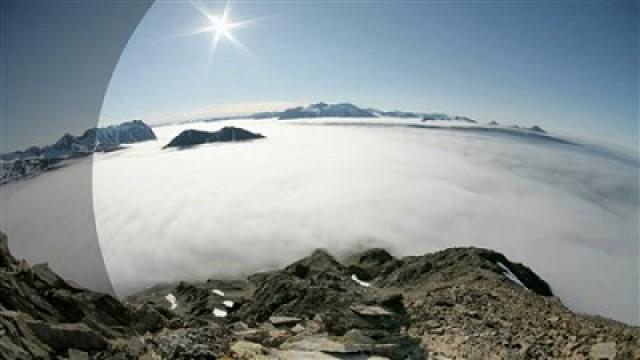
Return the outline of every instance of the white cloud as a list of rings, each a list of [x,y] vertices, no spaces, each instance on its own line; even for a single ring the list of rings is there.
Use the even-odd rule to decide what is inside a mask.
[[[212,312],[215,317],[226,317],[227,315],[227,311],[216,308],[214,308]]]
[[[295,261],[317,247],[330,248],[335,255],[361,248],[381,245],[398,256],[419,254],[453,246],[472,245],[497,249],[513,260],[527,264],[551,284],[555,293],[569,306],[578,311],[597,313],[629,322],[638,322],[638,170],[637,161],[620,161],[622,157],[593,148],[562,145],[484,133],[393,127],[315,126],[269,121],[245,121],[235,124],[263,134],[268,138],[247,143],[211,144],[187,150],[161,150],[162,146],[181,130],[193,127],[213,130],[233,122],[157,127],[158,142],[139,143],[124,151],[97,155],[94,165],[94,204],[98,232],[109,275],[121,295],[154,283],[174,280],[234,277]],[[34,191],[23,185],[11,198],[16,199]],[[41,176],[51,183],[58,175],[52,173]]]
[[[423,129],[312,126],[264,121],[240,123],[247,129],[263,133],[268,138],[248,143],[209,145],[182,151],[163,151],[159,149],[184,126],[158,128],[160,142],[138,145],[126,152],[105,155],[94,164],[94,193],[98,228],[108,269],[116,287],[124,293],[147,283],[184,278],[229,277],[287,263],[308,254],[313,248],[324,247],[343,254],[357,247],[385,246],[398,255],[413,255],[452,246],[473,245],[498,249],[517,261],[523,261],[551,282],[556,293],[577,310],[601,313],[624,320],[637,315],[637,218],[638,208],[637,167],[563,145],[532,143],[514,137]],[[201,128],[216,129],[224,124],[197,124]]]

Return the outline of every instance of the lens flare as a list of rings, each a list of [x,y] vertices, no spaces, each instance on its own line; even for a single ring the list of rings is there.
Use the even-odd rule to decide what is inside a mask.
[[[231,10],[230,2],[226,2],[222,14],[218,15],[211,13],[209,9],[200,1],[191,1],[192,5],[207,19],[208,23],[207,25],[192,32],[185,35],[212,34],[212,42],[211,46],[210,61],[213,57],[221,40],[225,39],[235,47],[255,57],[251,51],[239,41],[235,37],[232,33],[232,30],[245,26],[253,22],[253,20],[248,20],[232,22],[229,15]]]

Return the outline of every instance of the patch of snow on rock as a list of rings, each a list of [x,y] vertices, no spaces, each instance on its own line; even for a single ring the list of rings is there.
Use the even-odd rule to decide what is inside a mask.
[[[166,295],[165,298],[170,304],[170,308],[168,309],[172,310],[176,309],[178,306],[178,304],[175,296],[171,293],[170,293]]]
[[[523,288],[527,288],[521,280],[505,265],[501,262],[497,262],[497,265],[504,270],[504,275],[512,281],[517,284],[523,287]]]
[[[219,317],[223,318],[227,316],[227,311],[216,308],[214,308],[213,313],[213,314],[215,317]]]
[[[365,287],[369,287],[371,286],[370,283],[366,282],[363,281],[358,278],[357,275],[353,274],[351,278],[352,278],[353,282],[354,281],[360,285]]]
[[[223,303],[226,307],[231,308],[234,306],[234,302],[229,300],[225,300],[224,302],[223,300]]]
[[[212,292],[213,293],[220,296],[225,296],[225,293],[222,291],[217,289],[213,289]]]

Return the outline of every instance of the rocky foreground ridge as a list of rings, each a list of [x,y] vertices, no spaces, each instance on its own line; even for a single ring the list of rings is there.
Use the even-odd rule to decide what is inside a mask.
[[[323,250],[317,250],[307,257],[279,270],[255,274],[243,280],[217,280],[156,286],[134,295],[122,302],[110,296],[86,290],[60,278],[44,265],[31,266],[12,257],[8,250],[6,236],[0,232],[0,357],[10,359],[385,359],[640,359],[640,329],[597,317],[574,314],[555,298],[546,282],[524,265],[513,263],[497,252],[474,248],[454,248],[422,256],[395,258],[382,249],[371,249],[339,261]]]

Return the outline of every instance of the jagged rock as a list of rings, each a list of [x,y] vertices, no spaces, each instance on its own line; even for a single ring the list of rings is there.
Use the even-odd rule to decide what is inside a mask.
[[[0,353],[4,358],[9,359],[17,359],[21,360],[32,359],[34,356],[25,350],[24,345],[20,344],[14,339],[10,339],[3,335],[0,339]],[[45,358],[43,355],[42,359],[49,359],[50,357],[46,356]]]
[[[28,315],[17,312],[4,310],[6,311],[0,311],[0,329],[2,329],[2,336],[0,336],[0,354],[10,359],[29,359],[33,358],[48,359],[54,354],[53,349],[39,340],[27,325]]]
[[[316,249],[311,255],[288,266],[283,270],[284,272],[295,276],[299,278],[305,278],[316,273],[336,272],[340,272],[344,271],[344,266],[329,254],[327,250],[323,249]]]
[[[314,352],[291,350],[275,350],[273,352],[275,357],[279,360],[296,360],[300,359],[311,360],[335,360],[339,359],[344,360],[348,360],[353,359],[344,355],[342,356],[338,357],[319,352]],[[360,358],[357,360],[361,360],[364,358]]]
[[[355,354],[363,352],[388,354],[393,359],[404,359],[400,354],[408,351],[413,354],[423,352],[416,340],[408,347],[407,336],[401,334],[401,327],[406,324],[406,314],[401,295],[386,292],[382,293],[375,289],[362,286],[353,281],[348,268],[339,262],[324,250],[316,250],[309,256],[286,267],[280,271],[275,271],[250,278],[256,288],[251,301],[240,309],[238,316],[250,324],[260,323],[265,321],[275,314],[307,319],[298,334],[284,333],[284,337],[290,337],[280,345],[281,350],[293,351]],[[365,331],[374,339],[372,344],[357,344],[340,336],[354,329]],[[264,340],[261,344],[272,347],[278,344],[271,331],[269,338]],[[329,334],[319,334],[320,329],[325,329]],[[381,339],[394,341],[380,343]]]
[[[127,342],[126,350],[128,354],[129,354],[135,357],[139,357],[144,354],[146,350],[144,342],[139,338],[137,337],[131,337]]]
[[[53,359],[71,355],[73,349],[88,353],[90,359],[202,359],[240,356],[238,349],[259,349],[256,359],[372,359],[376,356],[392,360],[434,358],[500,359],[505,358],[531,359],[546,358],[570,359],[603,358],[620,360],[640,358],[640,329],[597,317],[574,314],[555,298],[548,284],[527,267],[511,261],[496,251],[473,248],[455,248],[421,256],[394,258],[383,249],[372,249],[339,262],[325,250],[320,250],[282,269],[253,275],[247,280],[209,280],[205,282],[156,286],[132,297],[127,305],[110,296],[89,291],[64,280],[44,265],[31,266],[10,256],[5,235],[0,235],[0,358],[19,359]],[[356,270],[369,278],[370,286],[364,286],[352,278]],[[173,293],[180,305],[172,312],[165,296]],[[228,317],[218,319],[210,313],[215,308],[228,310]],[[230,348],[241,341],[257,344]],[[233,307],[223,306],[233,300]]]
[[[0,356],[19,359],[44,359],[52,357],[57,353],[66,354],[69,348],[95,352],[106,347],[106,338],[114,338],[134,335],[137,331],[142,332],[157,330],[159,326],[149,326],[150,313],[148,309],[136,312],[112,296],[87,290],[61,278],[45,264],[30,267],[23,261],[16,260],[9,252],[6,235],[0,232],[0,330],[5,334],[0,342]]]
[[[376,317],[393,316],[395,313],[388,311],[383,308],[379,306],[371,306],[355,305],[351,307],[352,311],[359,315],[364,316]]]
[[[292,326],[297,324],[301,322],[303,320],[301,319],[296,317],[282,316],[272,316],[269,318],[269,322],[275,326]]]
[[[381,270],[380,276],[375,283],[385,287],[392,287],[396,288],[418,286],[438,286],[450,279],[454,282],[470,282],[482,274],[493,277],[500,273],[504,275],[505,271],[501,264],[514,274],[525,287],[543,296],[553,296],[552,291],[548,284],[527,267],[521,264],[510,262],[504,255],[490,250],[475,248],[452,248],[440,252],[419,256],[407,257],[388,265]],[[510,281],[509,277],[503,276],[505,280]]]
[[[316,335],[300,338],[296,338],[281,345],[280,348],[284,350],[292,350],[312,352],[321,352],[337,354],[342,353],[359,353],[364,350],[356,345],[347,345],[341,342],[336,341],[330,338],[326,335]]]
[[[184,328],[173,330],[165,329],[149,338],[146,339],[145,344],[149,350],[164,358],[177,359],[215,359],[220,358],[223,354],[228,352],[231,339],[230,332],[224,327],[214,324],[208,326]]]
[[[231,345],[230,350],[231,353],[234,358],[240,360],[268,359],[267,354],[267,350],[263,346],[259,344],[246,341],[238,341]]]
[[[167,325],[168,319],[164,316],[154,307],[148,304],[139,305],[134,311],[133,315],[136,319],[135,325],[137,332],[144,333],[148,331],[155,332],[160,330]]]
[[[305,321],[304,324],[305,329],[305,333],[311,334],[315,334],[326,331],[326,328],[324,324],[320,315],[316,315],[313,319]]]
[[[250,328],[246,330],[233,331],[233,335],[235,339],[243,340],[251,342],[264,343],[269,336],[269,330],[261,329]]]
[[[299,334],[305,332],[307,329],[303,326],[300,324],[296,324],[295,326],[291,328],[291,331],[295,334]]]
[[[513,274],[517,279],[521,283],[528,289],[542,296],[553,296],[550,286],[534,272],[529,268],[522,264],[509,261],[504,255],[496,252],[484,249],[476,249],[478,255],[490,261],[494,264],[499,266],[500,268]]]
[[[133,120],[116,125],[113,125],[102,128],[95,128],[87,130],[82,136],[84,142],[91,144],[129,144],[143,141],[156,140],[156,136],[151,128],[141,120]]]
[[[86,352],[74,349],[70,349],[69,348],[68,353],[69,360],[89,360],[89,354]]]
[[[355,305],[380,306],[384,296],[372,289],[361,286],[352,281],[347,269],[324,250],[315,250],[312,255],[288,266],[281,271],[274,272],[252,279],[256,287],[252,301],[240,309],[238,316],[251,324],[265,321],[274,314],[310,319],[317,315],[321,317],[325,327],[331,334],[340,335],[353,328],[374,328],[380,326],[391,329],[398,329],[404,322],[403,314],[396,314],[385,321],[379,322],[353,312],[350,308]]]
[[[50,288],[67,287],[66,282],[56,274],[49,268],[48,264],[37,264],[32,267],[33,274],[37,279],[43,283],[40,287],[45,288]],[[37,286],[40,284],[34,284]]]
[[[596,344],[591,347],[590,356],[592,359],[605,360],[615,360],[617,351],[616,346],[616,342],[604,342]]]
[[[422,339],[422,344],[430,353],[447,358],[461,357],[500,358],[586,358],[594,341],[605,328],[609,338],[621,339],[626,337],[625,346],[618,345],[618,352],[624,350],[629,358],[633,352],[629,348],[640,345],[640,331],[634,329],[631,336],[624,332],[628,328],[610,321],[604,322],[600,319],[573,314],[554,297],[548,285],[526,266],[509,261],[504,255],[486,249],[466,248],[453,248],[432,254],[399,259],[392,267],[386,266],[372,283],[383,289],[402,293],[409,317],[409,334]]]
[[[388,264],[396,259],[384,249],[376,248],[370,249],[362,253],[354,255],[346,259],[344,262],[348,267],[349,271],[356,275],[358,279],[365,281],[369,281],[377,276],[383,268],[385,264]]]
[[[57,351],[64,351],[70,349],[76,349],[88,351],[104,350],[107,346],[106,340],[100,335],[86,325],[81,323],[65,324],[51,324],[36,320],[30,320],[26,323],[40,341]]]
[[[249,292],[249,283],[244,280],[227,280],[223,281],[211,280],[203,283],[189,283],[182,281],[177,284],[172,284],[154,287],[128,297],[127,301],[134,306],[145,304],[150,305],[168,320],[167,326],[174,329],[182,327],[191,322],[197,326],[204,326],[209,321],[221,321],[228,318],[232,318],[234,314],[244,303]],[[178,306],[174,309],[169,311],[170,305],[166,298],[168,294],[174,295]],[[214,312],[218,313],[225,312],[227,316],[217,318]],[[230,301],[234,305],[228,307]],[[224,293],[223,297],[217,293]]]
[[[365,344],[368,345],[375,344],[375,340],[368,336],[364,334],[361,330],[357,329],[350,329],[343,337],[344,342],[348,344],[361,345]]]
[[[9,250],[8,244],[8,240],[6,234],[0,231],[0,267],[7,269],[9,269],[16,265],[17,263],[16,259],[12,256]]]
[[[173,147],[184,148],[207,143],[220,142],[229,142],[244,141],[264,138],[262,134],[253,133],[244,129],[235,127],[225,127],[215,132],[209,132],[191,129],[183,131],[169,142],[164,148],[169,148]]]
[[[317,352],[329,354],[340,355],[371,354],[386,357],[390,359],[412,359],[419,360],[425,358],[424,352],[417,340],[412,340],[408,337],[400,335],[392,336],[385,338],[381,341],[376,341],[362,334],[356,335],[352,330],[349,336],[339,337],[330,337],[322,334],[302,337],[295,337],[284,343],[279,348],[283,350],[306,352]]]

